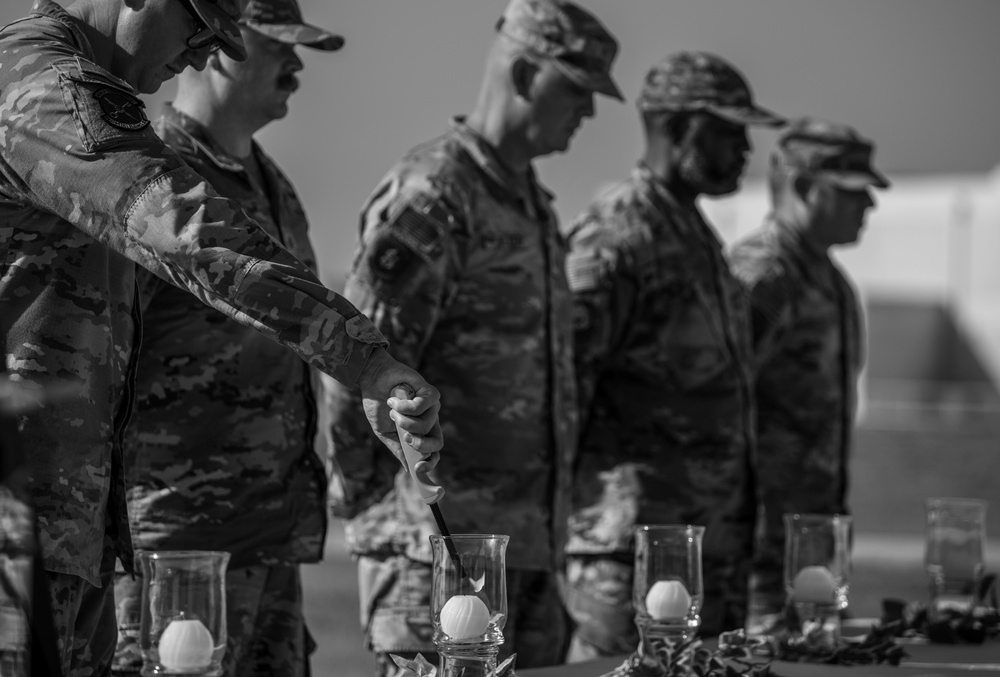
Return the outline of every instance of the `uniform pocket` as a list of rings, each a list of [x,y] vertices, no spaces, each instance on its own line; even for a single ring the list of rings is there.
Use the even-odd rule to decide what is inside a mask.
[[[73,116],[82,147],[88,152],[95,152],[120,143],[128,143],[141,138],[155,137],[145,112],[145,105],[135,94],[129,85],[89,62],[74,58],[54,63],[64,103]]]

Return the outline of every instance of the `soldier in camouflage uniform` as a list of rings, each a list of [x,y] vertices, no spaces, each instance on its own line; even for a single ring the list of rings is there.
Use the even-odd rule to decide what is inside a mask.
[[[577,625],[570,651],[570,661],[627,652],[637,645],[632,607],[633,527],[640,523],[705,525],[703,633],[708,635],[743,626],[754,514],[752,473],[753,414],[749,364],[749,317],[741,288],[729,272],[719,239],[696,205],[699,195],[721,196],[737,189],[748,151],[747,125],[776,125],[781,118],[755,105],[745,79],[721,57],[701,52],[680,52],[654,65],[647,74],[638,103],[646,133],[646,152],[630,178],[607,191],[577,218],[569,230],[568,280],[575,299],[575,346],[581,422],[581,441],[569,528],[567,579],[569,610]]]
[[[36,520],[28,485],[24,456],[15,416],[33,411],[42,406],[56,404],[46,393],[24,387],[6,377],[4,365],[0,362],[0,674],[4,677],[61,676],[60,666],[56,658],[56,645],[49,602],[49,595],[38,543]]]
[[[730,251],[732,269],[748,291],[752,313],[758,425],[757,477],[761,506],[752,580],[751,630],[765,630],[781,620],[785,601],[783,578],[784,513],[846,513],[848,457],[856,405],[856,384],[863,360],[863,325],[856,297],[847,278],[828,255],[831,247],[856,242],[868,209],[875,205],[869,187],[888,188],[888,181],[870,165],[874,145],[848,126],[808,118],[795,121],[781,135],[771,161],[769,177],[773,209],[762,228],[735,245]]]
[[[107,674],[116,640],[112,579],[116,554],[129,572],[134,565],[124,488],[123,436],[131,411],[141,325],[135,276],[136,263],[187,290],[206,303],[291,348],[312,365],[349,384],[360,385],[375,433],[401,458],[402,452],[389,411],[433,464],[441,444],[437,391],[413,371],[389,357],[384,338],[348,301],[323,287],[315,275],[249,218],[233,200],[221,197],[154,134],[136,92],[151,92],[188,65],[203,67],[214,45],[236,59],[246,55],[236,21],[241,10],[235,0],[153,0],[126,4],[118,0],[79,0],[66,10],[50,0],[38,0],[31,15],[0,30],[0,324],[6,367],[13,381],[47,387],[63,382],[80,385],[80,396],[18,417],[17,424],[28,459],[27,478],[37,515],[59,642],[59,659],[67,676]],[[416,386],[418,396],[408,403],[389,398],[392,388],[402,380]]]
[[[321,560],[326,529],[326,473],[314,449],[316,414],[312,370],[297,355],[147,271],[138,270],[144,338],[139,355],[135,408],[126,439],[125,457],[134,543],[143,550],[224,550],[231,553],[227,578],[227,647],[223,665],[225,675],[291,677],[306,674],[310,641],[303,619],[299,563]],[[316,273],[316,258],[311,245],[304,211],[288,179],[253,141],[253,133],[287,113],[289,96],[297,87],[296,73],[303,67],[295,45],[335,51],[343,45],[342,37],[305,24],[297,0],[251,0],[240,21],[248,58],[240,63],[221,53],[211,54],[204,70],[187,69],[180,74],[176,98],[155,125],[158,135],[223,195],[234,200],[267,232]],[[138,644],[142,579],[123,573],[116,577],[116,606],[120,633],[114,669],[137,672],[143,663]]]
[[[345,292],[391,340],[393,355],[434,378],[451,407],[445,426],[455,455],[435,480],[447,490],[441,505],[453,533],[497,533],[511,535],[506,558],[509,613],[501,656],[516,650],[518,667],[557,664],[564,658],[565,618],[556,583],[562,564],[571,470],[577,439],[572,352],[571,301],[565,279],[564,250],[549,195],[536,181],[532,159],[566,149],[579,125],[594,114],[594,92],[621,99],[609,72],[618,44],[598,20],[577,5],[561,0],[512,0],[499,23],[476,108],[469,116],[454,119],[447,133],[410,151],[380,183],[362,211],[360,244]],[[337,515],[351,518],[346,527],[349,545],[358,558],[362,616],[368,647],[376,653],[376,675],[395,672],[387,653],[434,655],[429,607],[432,559],[428,536],[437,530],[409,475],[383,462],[364,434],[356,393],[335,386],[331,391],[332,445],[338,470],[334,482],[333,509]]]

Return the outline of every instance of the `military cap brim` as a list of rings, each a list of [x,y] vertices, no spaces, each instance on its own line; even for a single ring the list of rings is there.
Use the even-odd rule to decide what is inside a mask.
[[[888,188],[891,184],[889,180],[874,168],[869,171],[857,171],[845,172],[823,171],[817,173],[825,180],[844,189],[851,190],[861,190],[870,187],[874,187],[882,189]]]
[[[786,124],[786,118],[754,104],[749,106],[730,106],[708,105],[704,108],[709,112],[728,121],[748,126],[779,127]]]
[[[277,24],[263,23],[251,20],[244,20],[242,24],[256,32],[283,43],[301,45],[323,51],[336,51],[342,48],[345,42],[343,37],[310,24]]]
[[[247,52],[238,25],[238,17],[234,17],[214,0],[192,0],[191,5],[201,20],[217,37],[220,41],[222,51],[231,58],[237,61],[244,61],[247,57]]]
[[[596,73],[573,67],[557,58],[551,60],[557,69],[578,85],[590,90],[620,101],[626,101],[610,73]]]

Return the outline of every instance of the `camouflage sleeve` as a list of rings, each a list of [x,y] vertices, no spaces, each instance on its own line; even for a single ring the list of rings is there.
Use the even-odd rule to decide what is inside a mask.
[[[345,296],[374,321],[374,325],[391,341],[390,353],[403,363],[419,369],[424,352],[446,300],[449,280],[453,279],[455,254],[451,242],[451,229],[457,221],[456,212],[432,195],[420,193],[403,198],[390,192],[379,191],[363,212],[361,241],[346,283]],[[378,449],[377,441],[370,433],[357,394],[335,383],[328,383],[327,403],[330,415],[328,444],[333,454],[330,505],[333,515],[350,518],[384,496],[391,488],[400,464]]]
[[[618,351],[626,334],[635,301],[637,287],[617,249],[601,242],[596,233],[599,222],[588,216],[571,229],[570,250],[566,263],[567,276],[574,303],[573,317],[574,325],[575,362],[581,430],[585,429],[596,390],[606,364]]]
[[[8,102],[16,101],[18,115],[0,115],[0,136],[6,141],[2,168],[6,184],[21,192],[18,199],[60,216],[105,245],[191,293],[228,316],[293,349],[309,363],[345,383],[354,384],[371,352],[386,341],[368,320],[343,298],[325,288],[312,272],[261,230],[233,201],[221,197],[153,133],[131,89],[95,65],[78,58],[53,60],[43,67],[31,68],[19,81],[11,68],[2,71],[0,85]]]

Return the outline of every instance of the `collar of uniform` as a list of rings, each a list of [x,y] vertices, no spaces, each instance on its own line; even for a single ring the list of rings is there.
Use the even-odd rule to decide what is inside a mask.
[[[241,172],[246,171],[243,163],[219,146],[211,136],[208,130],[203,124],[174,107],[168,101],[163,108],[164,121],[173,127],[177,132],[183,136],[201,153],[220,168],[226,171],[235,172]]]
[[[804,238],[799,230],[792,226],[771,216],[769,219],[779,238],[800,254],[805,261],[810,264],[829,264],[830,260],[828,252],[816,249]]]
[[[654,208],[661,212],[662,217],[669,217],[684,232],[705,242],[717,250],[722,251],[723,245],[715,230],[705,219],[696,205],[686,208],[680,205],[673,196],[664,182],[647,166],[643,162],[639,162],[633,172],[635,179],[657,198],[653,203]]]
[[[85,34],[81,29],[77,20],[66,11],[63,7],[53,0],[36,0],[31,10],[30,15],[47,17],[64,25],[71,33],[78,48],[88,60],[94,61],[95,57],[93,48]]]
[[[797,229],[771,216],[768,218],[770,225],[776,236],[792,254],[800,268],[802,276],[820,282],[827,282],[832,284],[831,276],[834,268],[832,261],[827,251],[819,251],[805,240]]]
[[[554,201],[554,195],[546,189],[538,182],[533,170],[529,165],[526,180],[518,179],[515,175],[498,157],[493,147],[466,124],[464,116],[456,116],[450,121],[453,134],[466,150],[477,165],[501,187],[513,197],[524,197],[531,200],[542,198],[547,205]],[[522,187],[526,184],[536,195],[525,195]]]

